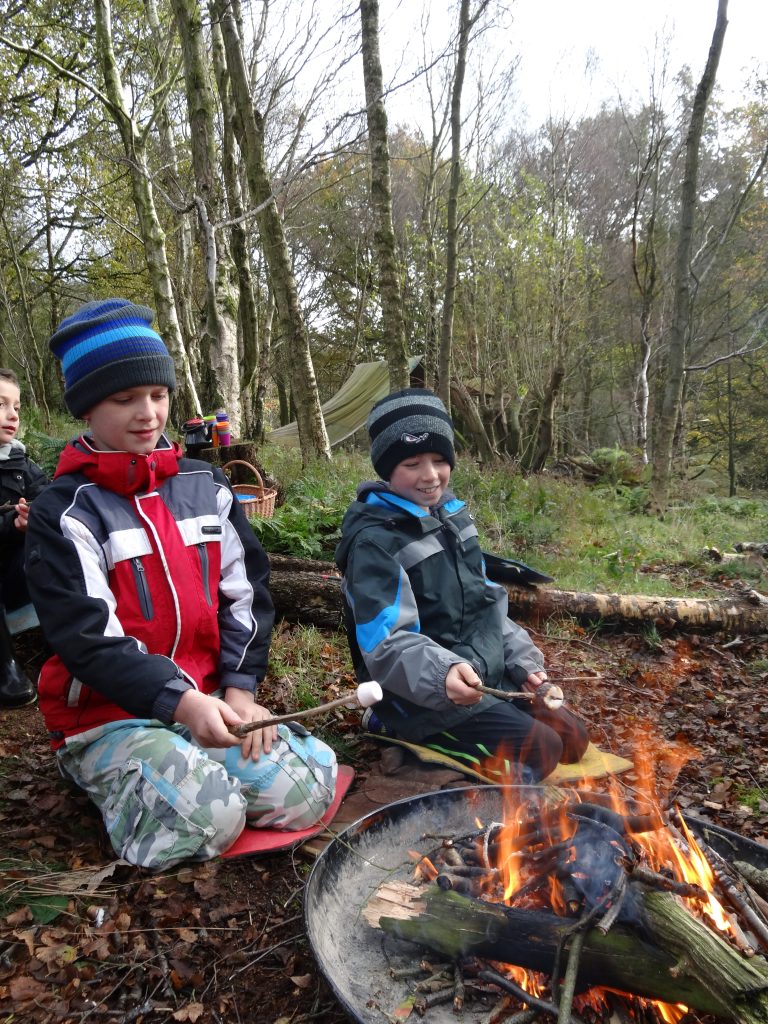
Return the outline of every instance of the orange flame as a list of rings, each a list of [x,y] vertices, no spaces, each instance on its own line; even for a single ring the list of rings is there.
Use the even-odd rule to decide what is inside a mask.
[[[409,850],[408,855],[411,859],[416,861],[414,869],[413,878],[417,880],[422,880],[426,882],[434,881],[438,876],[439,872],[435,865],[426,855],[422,855],[415,851]]]
[[[608,781],[609,807],[630,823],[635,815],[645,820],[645,832],[630,832],[628,838],[653,871],[670,875],[679,881],[698,885],[706,894],[706,901],[690,899],[685,900],[694,916],[709,918],[714,926],[724,932],[733,931],[723,907],[714,895],[715,881],[713,872],[694,836],[683,821],[681,835],[665,824],[665,816],[656,793],[658,781],[668,791],[682,768],[697,752],[692,746],[679,742],[660,744],[648,728],[638,736],[634,759],[639,797],[627,799],[622,793],[622,783],[615,777]],[[567,844],[577,830],[577,823],[567,811],[567,805],[575,800],[589,800],[592,781],[584,779],[582,793],[571,791],[557,808],[516,802],[518,789],[510,787],[505,790],[504,824],[494,832],[492,863],[499,870],[503,884],[503,902],[521,904],[528,899],[526,883],[536,870],[527,868],[521,853],[533,845],[544,851],[555,844]],[[525,990],[537,995],[546,989],[543,977],[527,970],[509,965],[498,965]],[[637,1005],[652,1005],[665,1024],[678,1024],[687,1012],[687,1007],[622,995]],[[554,873],[550,873],[548,898],[554,913],[563,916],[572,911],[566,892]],[[605,1008],[604,989],[596,987],[579,997],[581,1006],[590,1006],[599,1011]],[[537,897],[529,897],[541,905],[540,890]]]

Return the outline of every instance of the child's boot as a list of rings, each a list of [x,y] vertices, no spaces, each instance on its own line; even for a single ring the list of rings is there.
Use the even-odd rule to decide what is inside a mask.
[[[32,703],[36,698],[35,687],[15,660],[12,639],[5,618],[5,609],[0,604],[0,708],[18,708]]]

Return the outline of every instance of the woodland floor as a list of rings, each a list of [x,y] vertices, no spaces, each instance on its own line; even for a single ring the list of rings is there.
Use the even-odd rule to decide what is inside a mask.
[[[0,714],[0,832],[2,836],[0,903],[0,1021],[25,1024],[188,1021],[204,1024],[301,1024],[312,1021],[340,1024],[347,1019],[316,966],[303,929],[302,890],[312,863],[299,853],[283,853],[257,860],[234,860],[192,865],[158,876],[121,867],[105,872],[113,858],[98,817],[85,798],[60,781],[36,707]],[[545,652],[552,679],[578,677],[564,684],[572,707],[587,720],[593,740],[603,748],[635,759],[638,746],[654,754],[652,768],[663,803],[675,798],[683,810],[761,842],[768,842],[768,637],[585,631],[569,622],[531,630]],[[338,716],[330,734],[345,739],[344,759],[356,768],[359,787],[381,749],[359,739],[356,715]],[[276,713],[290,709],[288,679],[267,679],[265,701]],[[38,669],[43,649],[40,635],[31,631],[17,648],[31,675]],[[343,673],[329,646],[325,688],[334,697]],[[58,894],[43,893],[40,881],[44,877],[62,886]]]

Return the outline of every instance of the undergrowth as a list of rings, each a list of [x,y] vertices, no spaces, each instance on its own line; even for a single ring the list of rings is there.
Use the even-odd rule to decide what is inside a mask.
[[[517,558],[554,577],[558,587],[565,589],[676,596],[687,593],[695,577],[695,596],[706,596],[701,579],[726,579],[729,570],[707,558],[705,549],[731,550],[738,541],[768,538],[768,500],[761,496],[726,498],[696,495],[693,489],[669,509],[663,521],[642,512],[648,495],[644,488],[613,483],[594,485],[544,474],[525,477],[510,466],[480,469],[467,459],[460,459],[452,477],[452,488],[469,506],[475,516],[484,549]],[[263,450],[264,463],[286,488],[286,500],[271,520],[252,521],[267,550],[299,556],[331,560],[344,513],[355,494],[358,483],[374,476],[365,452],[335,451],[333,461],[302,469],[299,451],[267,445]],[[759,569],[740,564],[734,572],[757,585],[760,581]]]

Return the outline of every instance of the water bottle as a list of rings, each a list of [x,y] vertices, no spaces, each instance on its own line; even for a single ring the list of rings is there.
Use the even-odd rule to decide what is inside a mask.
[[[222,411],[216,413],[216,420],[215,429],[218,445],[226,447],[229,447],[231,443],[231,438],[230,425],[227,413]]]

